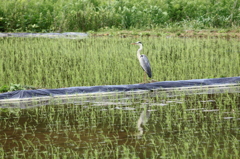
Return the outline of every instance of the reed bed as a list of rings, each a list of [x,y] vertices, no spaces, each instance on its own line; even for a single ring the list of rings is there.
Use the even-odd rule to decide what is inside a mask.
[[[111,85],[139,83],[143,82],[143,71],[140,66],[136,56],[137,46],[130,45],[132,42],[141,41],[144,45],[144,49],[142,53],[146,54],[150,60],[153,73],[153,79],[160,81],[177,80],[198,79],[209,78],[230,77],[239,76],[240,68],[240,58],[238,41],[234,39],[227,40],[216,38],[197,39],[183,38],[159,37],[131,37],[123,38],[114,36],[112,37],[91,37],[83,40],[63,39],[33,38],[1,38],[0,41],[0,86],[13,84],[17,84],[33,86],[39,88],[57,88],[77,86]]]

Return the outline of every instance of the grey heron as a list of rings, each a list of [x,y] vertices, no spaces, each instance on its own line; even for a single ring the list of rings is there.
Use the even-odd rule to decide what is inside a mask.
[[[144,79],[146,82],[146,75],[147,74],[149,78],[153,77],[152,76],[152,73],[150,63],[146,55],[142,54],[142,56],[140,53],[143,48],[143,44],[139,41],[135,43],[131,43],[134,45],[138,45],[139,47],[139,49],[137,51],[137,56],[139,61],[142,68],[145,72],[146,74],[145,74]]]

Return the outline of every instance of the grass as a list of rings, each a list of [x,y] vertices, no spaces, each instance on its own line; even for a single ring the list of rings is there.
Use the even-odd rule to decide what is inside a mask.
[[[106,37],[93,37],[81,40],[59,39],[35,38],[4,38],[0,39],[1,58],[0,61],[0,86],[8,86],[12,83],[16,83],[22,86],[26,85],[38,88],[57,88],[77,86],[111,85],[141,83],[143,80],[143,71],[140,66],[136,56],[136,51],[138,47],[130,45],[133,42],[142,41],[144,45],[143,53],[147,55],[150,61],[153,72],[153,78],[158,81],[179,80],[227,77],[239,76],[240,69],[239,67],[240,63],[239,48],[238,41],[233,39],[228,40],[217,38],[192,39],[188,38],[164,37],[166,36],[156,37],[137,36],[123,38],[116,36]]]
[[[173,28],[197,29],[216,28],[239,27],[239,4],[237,0],[217,0],[210,1],[204,0],[193,1],[183,0],[164,0],[160,1],[152,0],[144,0],[140,2],[135,0],[114,0],[110,1],[106,0],[92,0],[88,1],[82,0],[67,0],[63,1],[57,0],[52,1],[38,0],[24,1],[26,0],[13,0],[11,1],[5,0],[0,1],[0,32],[49,32],[80,31],[97,31],[103,28],[134,29]]]
[[[11,109],[7,112],[1,112],[0,124],[1,128],[1,132],[0,136],[1,144],[0,155],[6,158],[16,157],[19,158],[75,158],[81,157],[86,158],[236,158],[239,154],[239,141],[240,137],[239,128],[239,96],[238,93],[235,94],[203,95],[193,95],[168,98],[160,96],[152,97],[144,96],[143,101],[133,97],[128,99],[122,98],[109,99],[111,103],[99,99],[88,103],[84,99],[81,103],[62,105],[52,105],[29,109],[22,110],[16,109]],[[143,133],[140,133],[137,125],[140,115],[148,110],[150,114],[147,122],[139,126],[143,128]],[[105,103],[105,105],[99,105],[97,104]]]

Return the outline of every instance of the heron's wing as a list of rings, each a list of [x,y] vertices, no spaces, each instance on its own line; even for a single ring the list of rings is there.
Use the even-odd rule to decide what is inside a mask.
[[[145,56],[144,54],[140,56],[139,60],[140,64],[143,69],[151,79],[152,75],[150,63],[146,55]]]

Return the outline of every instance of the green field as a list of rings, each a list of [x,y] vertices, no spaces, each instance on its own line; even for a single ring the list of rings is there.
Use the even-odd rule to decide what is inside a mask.
[[[144,45],[143,53],[147,55],[151,63],[153,75],[153,79],[160,81],[180,80],[209,78],[230,77],[239,76],[240,68],[240,57],[239,53],[240,47],[236,39],[224,40],[226,39],[212,38],[200,39],[165,37],[166,36],[156,37],[130,37],[124,38],[113,36],[115,37],[93,37],[80,40],[66,39],[30,38],[4,38],[0,39],[0,48],[1,52],[0,67],[0,86],[14,84],[18,84],[31,86],[39,88],[59,88],[75,86],[115,85],[122,84],[131,84],[143,82],[143,77],[144,73],[139,64],[136,54],[138,47],[130,44],[141,40]]]
[[[45,33],[54,32],[87,32],[90,37],[83,39],[4,37],[0,37],[0,93],[21,89],[78,87],[85,86],[132,84],[142,83],[144,73],[138,61],[136,54],[138,47],[130,44],[137,41],[142,41],[144,49],[142,53],[147,55],[151,64],[153,76],[151,80],[160,81],[167,81],[229,77],[240,76],[240,54],[239,35],[240,16],[239,11],[240,3],[236,0],[160,0],[145,0],[141,1],[133,0],[41,0],[1,0],[0,5],[0,32],[41,32]],[[0,102],[0,158],[36,158],[40,159],[53,158],[110,158],[135,159],[142,158],[146,159],[163,158],[210,158],[215,159],[238,158],[240,154],[240,98],[239,93],[201,94],[180,94],[170,97],[159,91],[145,94],[124,92],[108,97],[95,94],[96,98],[91,100],[90,96],[77,97],[68,99],[34,101],[33,103],[17,101],[5,103]]]

